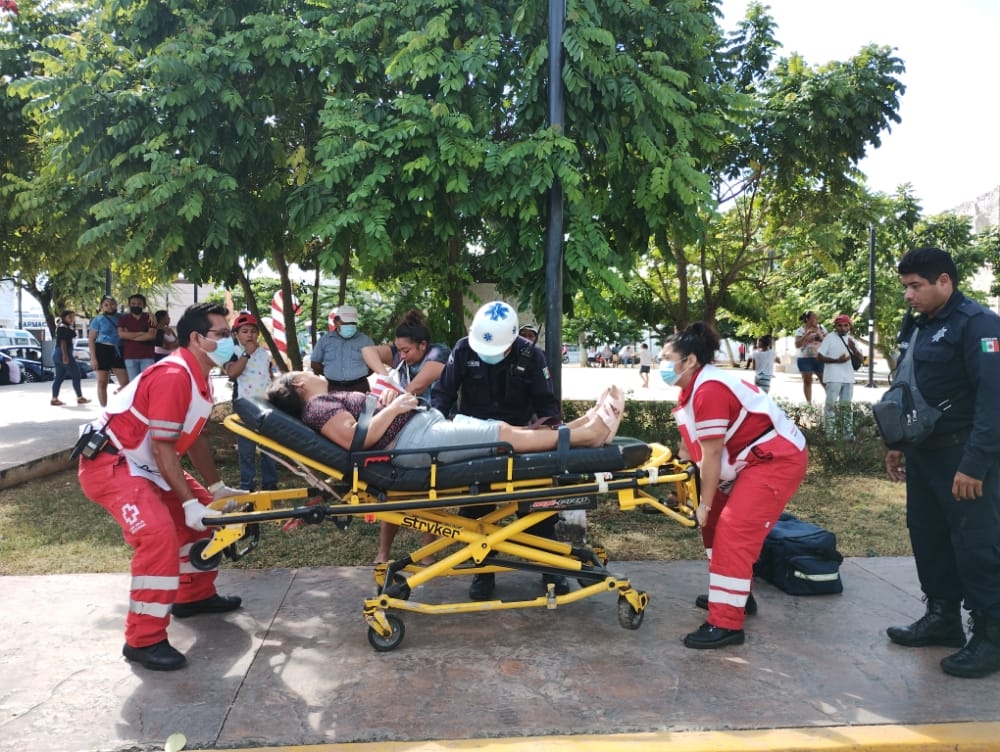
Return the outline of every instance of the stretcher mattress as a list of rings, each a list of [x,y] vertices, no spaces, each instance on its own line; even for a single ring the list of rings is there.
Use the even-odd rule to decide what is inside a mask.
[[[346,476],[352,474],[357,465],[360,477],[369,487],[397,491],[427,491],[431,489],[431,473],[429,468],[403,468],[391,464],[391,453],[386,451],[348,452],[296,419],[275,408],[266,401],[254,398],[239,398],[234,403],[234,410],[247,428],[285,447]],[[435,487],[439,489],[518,480],[585,475],[597,472],[615,472],[639,467],[651,456],[649,445],[634,439],[619,437],[611,444],[595,448],[576,448],[556,451],[513,455],[513,475],[508,477],[509,448],[504,445],[495,447],[491,456],[437,465]],[[460,447],[442,447],[438,450],[459,448]]]

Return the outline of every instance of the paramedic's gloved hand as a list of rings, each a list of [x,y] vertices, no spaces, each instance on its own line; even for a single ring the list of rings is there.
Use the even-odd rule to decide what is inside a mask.
[[[197,531],[202,531],[206,530],[203,520],[208,517],[221,516],[221,512],[204,506],[198,499],[190,499],[182,503],[184,512],[186,525],[190,528]]]
[[[212,495],[213,501],[229,497],[246,494],[248,492],[244,490],[231,488],[225,485],[221,480],[207,487],[209,491]]]

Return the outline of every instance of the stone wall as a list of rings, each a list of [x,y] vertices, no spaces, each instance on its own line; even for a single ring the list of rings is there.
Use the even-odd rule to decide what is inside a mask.
[[[1000,185],[992,190],[970,201],[964,202],[951,210],[955,215],[972,217],[973,222],[973,232],[978,233],[991,226],[1000,225]]]

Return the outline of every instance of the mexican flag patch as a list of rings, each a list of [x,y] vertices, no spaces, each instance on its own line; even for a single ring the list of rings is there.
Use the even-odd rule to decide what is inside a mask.
[[[1000,352],[1000,341],[996,338],[981,338],[981,351],[987,353],[995,353]]]

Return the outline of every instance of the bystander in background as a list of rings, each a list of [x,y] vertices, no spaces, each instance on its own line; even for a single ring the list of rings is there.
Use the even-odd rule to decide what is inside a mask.
[[[802,379],[804,396],[807,403],[812,403],[812,387],[814,375],[822,386],[824,382],[823,365],[816,357],[817,352],[827,331],[818,321],[817,314],[813,311],[806,311],[800,318],[802,324],[795,332],[795,347],[798,348],[797,367]]]
[[[851,359],[852,353],[862,358],[856,341],[850,334],[851,318],[843,313],[834,318],[834,330],[825,336],[817,352],[817,359],[823,364],[824,374],[824,387],[826,392],[824,416],[825,431],[828,438],[841,438],[847,441],[854,441],[854,433],[852,405],[855,374]]]

